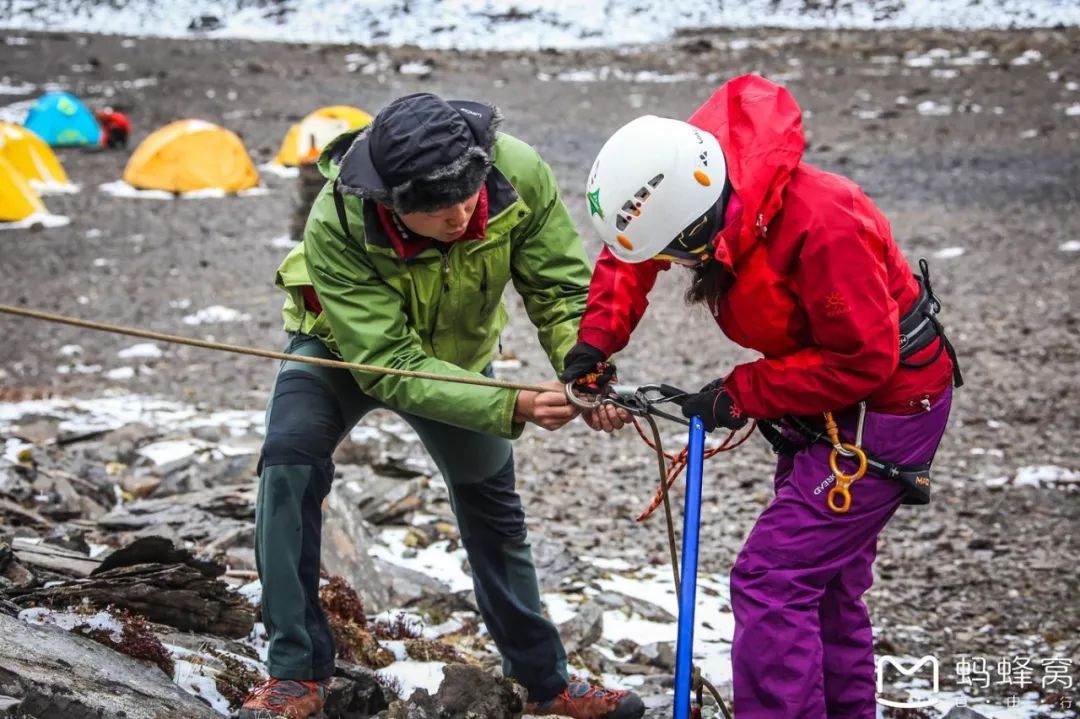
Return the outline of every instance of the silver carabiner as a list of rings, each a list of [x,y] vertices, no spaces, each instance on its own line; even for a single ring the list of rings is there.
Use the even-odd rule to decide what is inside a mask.
[[[856,427],[856,432],[854,446],[861,449],[865,422],[866,410],[866,401],[860,401],[858,404],[859,410],[859,414]],[[842,444],[834,444],[832,448],[839,454],[846,457],[854,457],[858,454],[843,447]]]
[[[590,410],[594,410],[600,407],[605,401],[604,395],[597,394],[595,400],[586,400],[574,392],[575,382],[571,381],[565,385],[565,393],[568,401],[575,406],[581,409]]]

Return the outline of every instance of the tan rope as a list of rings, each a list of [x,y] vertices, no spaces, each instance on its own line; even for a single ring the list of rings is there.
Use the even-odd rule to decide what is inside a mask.
[[[538,385],[515,383],[481,377],[464,377],[362,364],[316,357],[310,357],[243,346],[210,341],[81,319],[53,313],[0,304],[0,313],[36,319],[88,329],[125,335],[162,342],[285,361],[291,361],[339,369],[388,375],[522,391],[539,392],[563,392],[563,388],[555,389]]]

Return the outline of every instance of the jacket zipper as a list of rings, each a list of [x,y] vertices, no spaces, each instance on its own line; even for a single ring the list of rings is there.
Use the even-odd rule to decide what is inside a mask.
[[[433,317],[432,325],[429,337],[429,342],[433,354],[436,354],[435,345],[435,335],[437,327],[439,315],[439,311],[442,301],[443,295],[449,292],[450,288],[449,281],[449,265],[448,256],[450,248],[438,247],[441,259],[440,277],[439,280],[441,284],[442,288],[436,301]]]

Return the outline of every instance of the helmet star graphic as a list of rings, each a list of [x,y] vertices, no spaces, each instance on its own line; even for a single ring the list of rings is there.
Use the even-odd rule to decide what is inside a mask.
[[[604,213],[601,207],[599,197],[600,188],[598,188],[593,191],[586,193],[589,205],[590,215],[599,215],[602,221],[604,218]]]

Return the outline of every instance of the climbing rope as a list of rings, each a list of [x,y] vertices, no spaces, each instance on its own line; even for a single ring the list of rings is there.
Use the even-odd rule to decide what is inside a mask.
[[[48,321],[88,329],[125,335],[162,342],[285,361],[290,361],[354,371],[482,386],[496,388],[543,393],[562,391],[539,385],[515,383],[475,376],[457,376],[371,365],[291,354],[238,345],[210,341],[76,318],[58,314],[0,304],[0,313]]]

